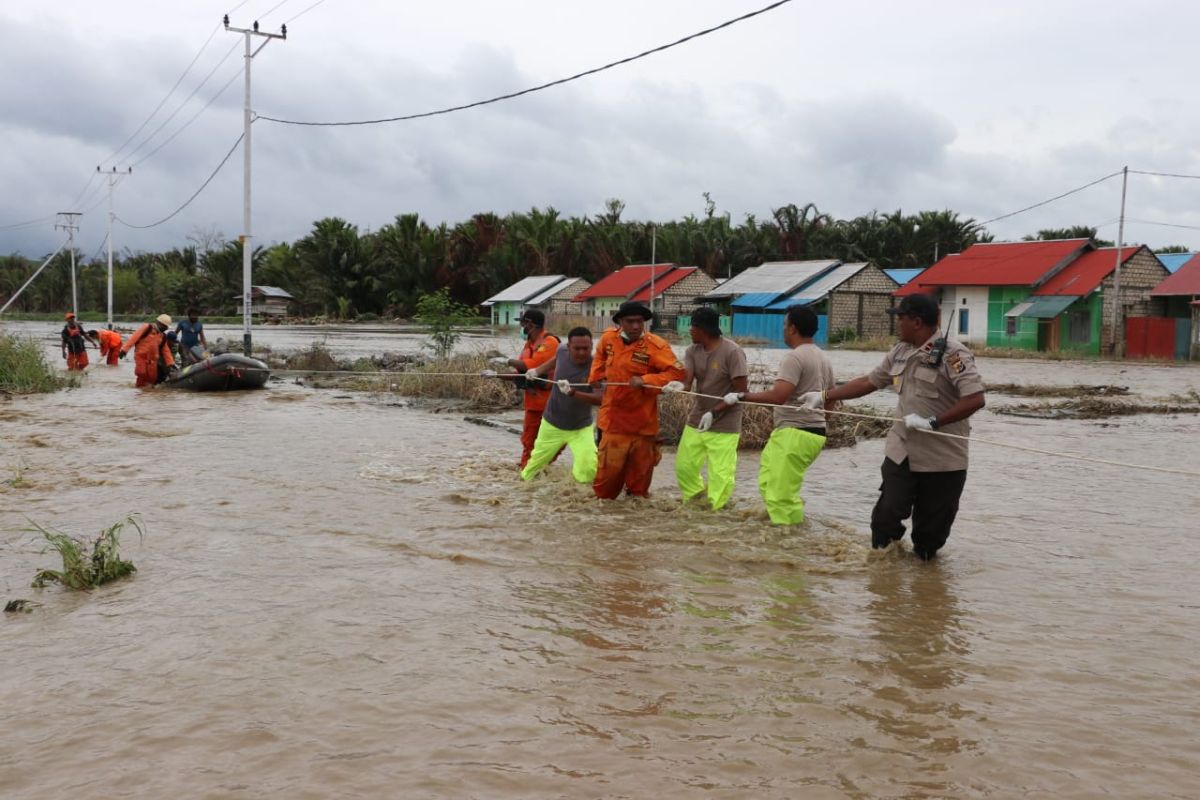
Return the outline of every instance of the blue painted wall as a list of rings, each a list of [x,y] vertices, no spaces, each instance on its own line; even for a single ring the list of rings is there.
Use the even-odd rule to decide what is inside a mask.
[[[787,348],[783,338],[783,325],[785,314],[781,312],[770,313],[766,312],[759,313],[735,311],[733,315],[732,336],[759,339],[768,342],[766,346],[774,348]],[[826,346],[828,339],[828,316],[822,313],[818,318],[818,330],[813,341],[820,346]]]

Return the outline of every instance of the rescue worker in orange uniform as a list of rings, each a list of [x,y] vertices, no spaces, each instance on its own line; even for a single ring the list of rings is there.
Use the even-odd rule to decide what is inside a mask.
[[[616,499],[624,488],[631,496],[648,496],[654,469],[661,457],[657,442],[659,424],[657,400],[662,386],[685,378],[685,369],[665,340],[645,330],[646,324],[654,318],[651,310],[636,302],[625,302],[612,317],[619,328],[604,332],[596,347],[588,382],[596,386],[606,382],[601,409],[605,426],[598,449],[598,470],[593,483],[594,494],[601,499]]]
[[[135,368],[136,386],[153,386],[157,382],[160,359],[168,370],[173,371],[176,367],[165,333],[172,325],[172,318],[166,314],[161,314],[152,322],[142,325],[123,345],[120,352],[123,358],[131,349],[135,351]]]
[[[521,437],[522,453],[518,468],[524,469],[532,452],[554,381],[553,368],[542,380],[535,374],[538,367],[555,360],[560,343],[559,339],[545,330],[545,315],[538,309],[525,309],[519,320],[526,342],[518,358],[510,359],[499,357],[492,361],[498,366],[508,366],[520,372],[513,374],[501,374],[496,377],[515,379],[524,378],[524,417]]]
[[[89,331],[87,336],[99,344],[101,358],[106,359],[106,363],[111,366],[118,365],[122,340],[120,334],[113,330],[103,329]]]

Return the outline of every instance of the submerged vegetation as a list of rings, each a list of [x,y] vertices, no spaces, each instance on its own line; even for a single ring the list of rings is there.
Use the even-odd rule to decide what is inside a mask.
[[[46,550],[58,553],[62,561],[62,570],[44,569],[38,571],[32,583],[33,588],[41,588],[52,582],[56,582],[70,589],[77,590],[90,589],[135,573],[137,569],[132,562],[122,559],[119,552],[121,532],[128,526],[133,527],[140,536],[145,534],[143,526],[137,515],[130,515],[101,532],[92,544],[33,522],[32,531],[41,534],[47,544]]]
[[[0,391],[12,394],[32,394],[53,392],[65,387],[77,385],[76,377],[59,375],[47,362],[41,346],[31,338],[0,332]]]

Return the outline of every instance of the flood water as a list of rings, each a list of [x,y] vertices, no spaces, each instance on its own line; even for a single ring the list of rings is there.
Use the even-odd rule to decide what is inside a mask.
[[[523,486],[515,472],[517,437],[442,414],[400,407],[390,395],[315,390],[283,381],[254,393],[204,394],[133,389],[131,364],[90,370],[81,389],[0,402],[0,600],[36,599],[33,613],[0,616],[0,798],[628,797],[803,798],[1049,797],[1192,798],[1200,796],[1200,619],[1197,479],[1058,459],[976,443],[959,520],[939,561],[920,564],[906,551],[871,554],[867,521],[879,482],[882,441],[823,453],[807,474],[808,523],[788,530],[766,525],[756,490],[757,453],[742,454],[734,509],[719,513],[680,507],[669,450],[656,474],[651,500],[596,501],[559,466],[544,479]],[[1098,421],[1013,419],[985,411],[976,416],[976,437],[1200,472],[1200,417],[1147,415]],[[58,566],[26,529],[30,520],[76,534],[94,534],[132,511],[142,515],[147,535],[126,534],[122,551],[139,567],[135,577],[86,593],[28,587],[37,568]],[[980,359],[984,379],[996,383],[1126,385],[1149,401],[1200,389],[1196,367]],[[329,332],[327,342],[339,355],[416,349],[416,336]],[[865,372],[880,354],[834,352],[839,380]],[[53,327],[22,323],[7,328],[40,332],[56,359]],[[320,333],[279,331],[305,345]],[[773,365],[780,353],[765,350],[753,360]]]

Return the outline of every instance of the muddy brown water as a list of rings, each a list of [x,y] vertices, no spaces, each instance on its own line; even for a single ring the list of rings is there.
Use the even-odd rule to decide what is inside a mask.
[[[734,508],[719,514],[679,506],[670,452],[658,470],[651,500],[599,503],[560,470],[527,486],[515,477],[516,437],[447,415],[396,407],[391,396],[317,391],[283,381],[246,395],[134,390],[130,364],[92,370],[82,389],[0,402],[0,599],[33,598],[41,607],[0,617],[0,798],[325,797],[1195,797],[1200,795],[1200,602],[1193,567],[1200,559],[1200,493],[1193,478],[1071,462],[976,444],[959,522],[940,561],[921,565],[906,552],[870,553],[867,521],[876,490],[882,442],[824,453],[808,474],[809,523],[783,531],[765,524],[755,490],[756,454],[742,456]],[[1139,416],[1099,422],[1001,418],[984,412],[977,419],[976,436],[1118,460],[1200,471],[1200,425],[1194,416]],[[27,518],[74,533],[93,533],[130,511],[141,513],[149,532],[123,541],[138,575],[87,594],[28,588],[35,570],[55,562],[24,529]],[[981,360],[984,376],[998,382],[1127,385],[1143,400],[1200,388],[1200,369],[1168,366]],[[834,353],[838,377],[849,378],[876,362],[879,354]],[[344,348],[404,349],[384,333]]]

